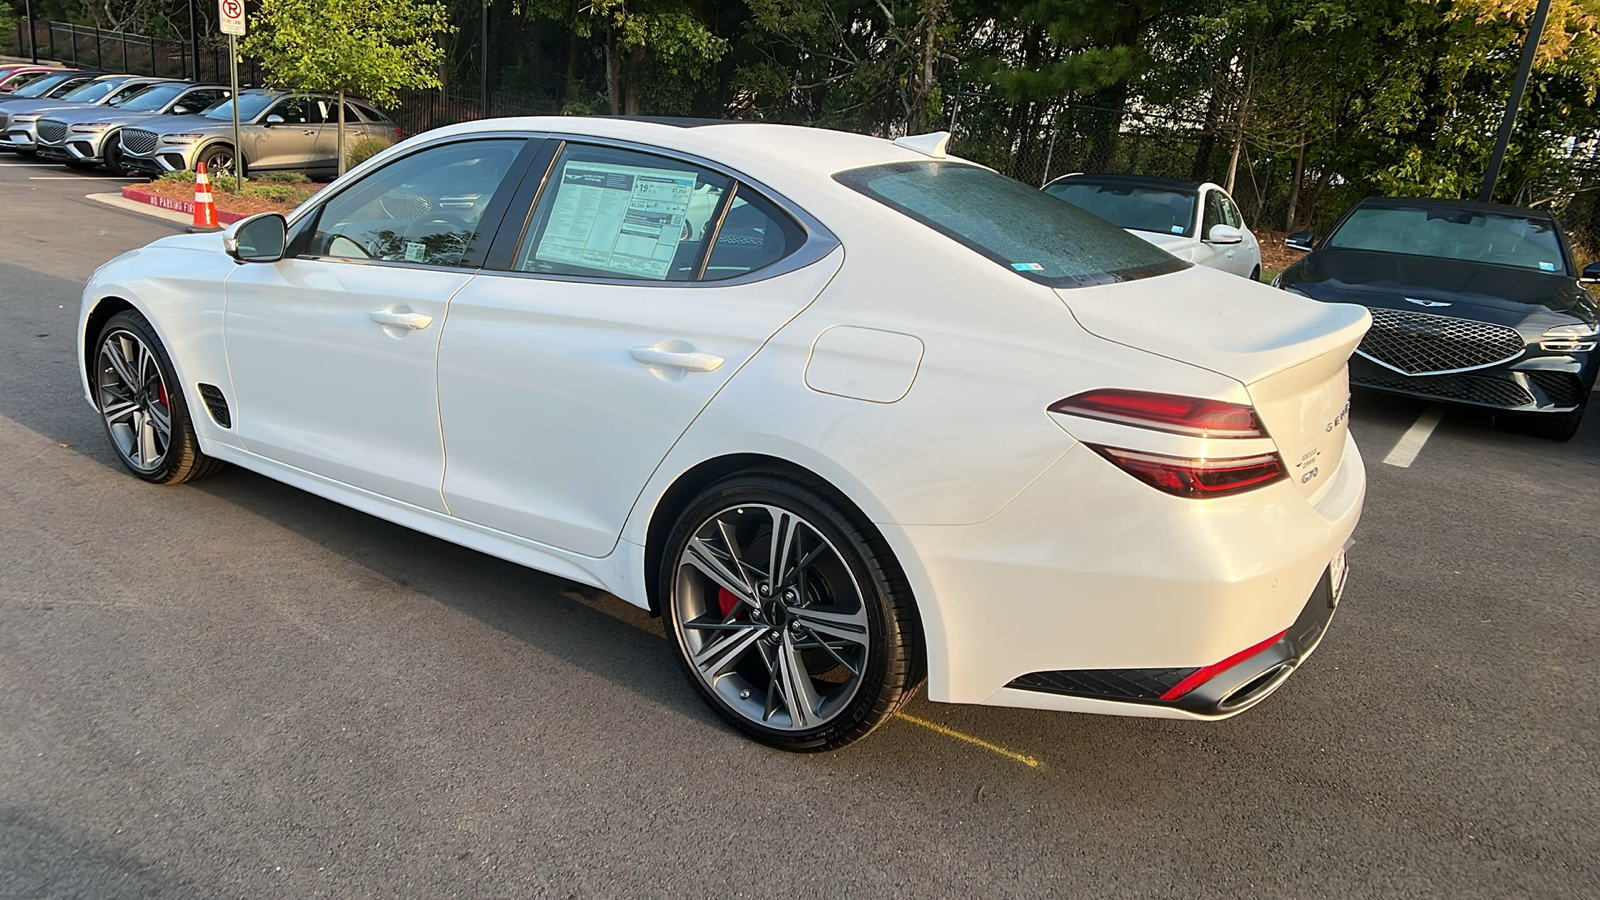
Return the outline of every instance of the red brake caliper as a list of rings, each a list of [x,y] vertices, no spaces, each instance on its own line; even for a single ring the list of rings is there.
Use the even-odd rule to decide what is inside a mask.
[[[163,381],[158,382],[160,402],[164,408],[169,407],[167,390]]]
[[[724,587],[719,587],[718,600],[720,610],[724,619],[728,618],[740,602],[736,595]]]

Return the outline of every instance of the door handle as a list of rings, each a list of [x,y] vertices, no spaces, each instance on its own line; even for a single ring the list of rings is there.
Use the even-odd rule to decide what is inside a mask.
[[[720,367],[725,361],[723,357],[703,352],[662,350],[652,346],[639,346],[630,349],[630,355],[635,361],[648,365],[676,368],[691,372],[711,372]]]
[[[427,328],[433,320],[431,316],[409,312],[393,312],[385,310],[374,310],[369,314],[372,321],[385,326],[417,330]]]

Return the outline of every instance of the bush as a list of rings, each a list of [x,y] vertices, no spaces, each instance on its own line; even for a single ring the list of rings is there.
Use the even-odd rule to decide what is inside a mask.
[[[297,205],[305,200],[309,195],[306,191],[289,184],[249,184],[234,195],[242,198],[253,197],[271,202]]]
[[[248,180],[255,183],[276,184],[309,184],[312,180],[302,172],[266,172],[258,175],[254,174],[248,175]]]
[[[382,139],[367,137],[355,141],[347,147],[346,158],[348,168],[353,168],[390,146],[390,142]]]

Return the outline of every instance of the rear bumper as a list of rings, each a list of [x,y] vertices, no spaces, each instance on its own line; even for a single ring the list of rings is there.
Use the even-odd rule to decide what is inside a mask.
[[[918,579],[932,594],[942,626],[930,641],[929,698],[934,700],[1140,716],[1209,719],[1232,715],[1265,697],[1316,647],[1332,611],[1316,618],[1321,585],[1355,528],[1364,501],[1366,477],[1359,451],[1347,436],[1342,462],[1328,487],[1310,502],[1288,480],[1232,497],[1200,501],[1170,497],[1139,482],[1084,447],[1075,447],[996,516],[971,526],[901,526],[923,574]],[[1051,690],[1047,673],[1121,673],[1163,673],[1142,697],[1075,690]],[[1259,650],[1187,692],[1182,703],[1159,699],[1187,676],[1260,645]]]

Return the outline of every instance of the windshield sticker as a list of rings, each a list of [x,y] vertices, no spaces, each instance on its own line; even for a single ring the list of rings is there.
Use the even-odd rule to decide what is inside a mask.
[[[1012,268],[1020,272],[1040,272],[1044,271],[1044,266],[1037,263],[1030,262],[1028,263],[1013,263]]]
[[[699,176],[693,171],[651,168],[577,161],[565,164],[546,228],[533,257],[542,262],[573,264],[618,275],[660,280],[666,278],[676,255],[690,201]]]
[[[1556,269],[1554,263],[1541,261],[1539,264],[1540,269],[1547,272],[1554,272]]]
[[[1181,235],[1184,231],[1184,226],[1180,225],[1173,225],[1169,227],[1173,234],[1179,234]]]

